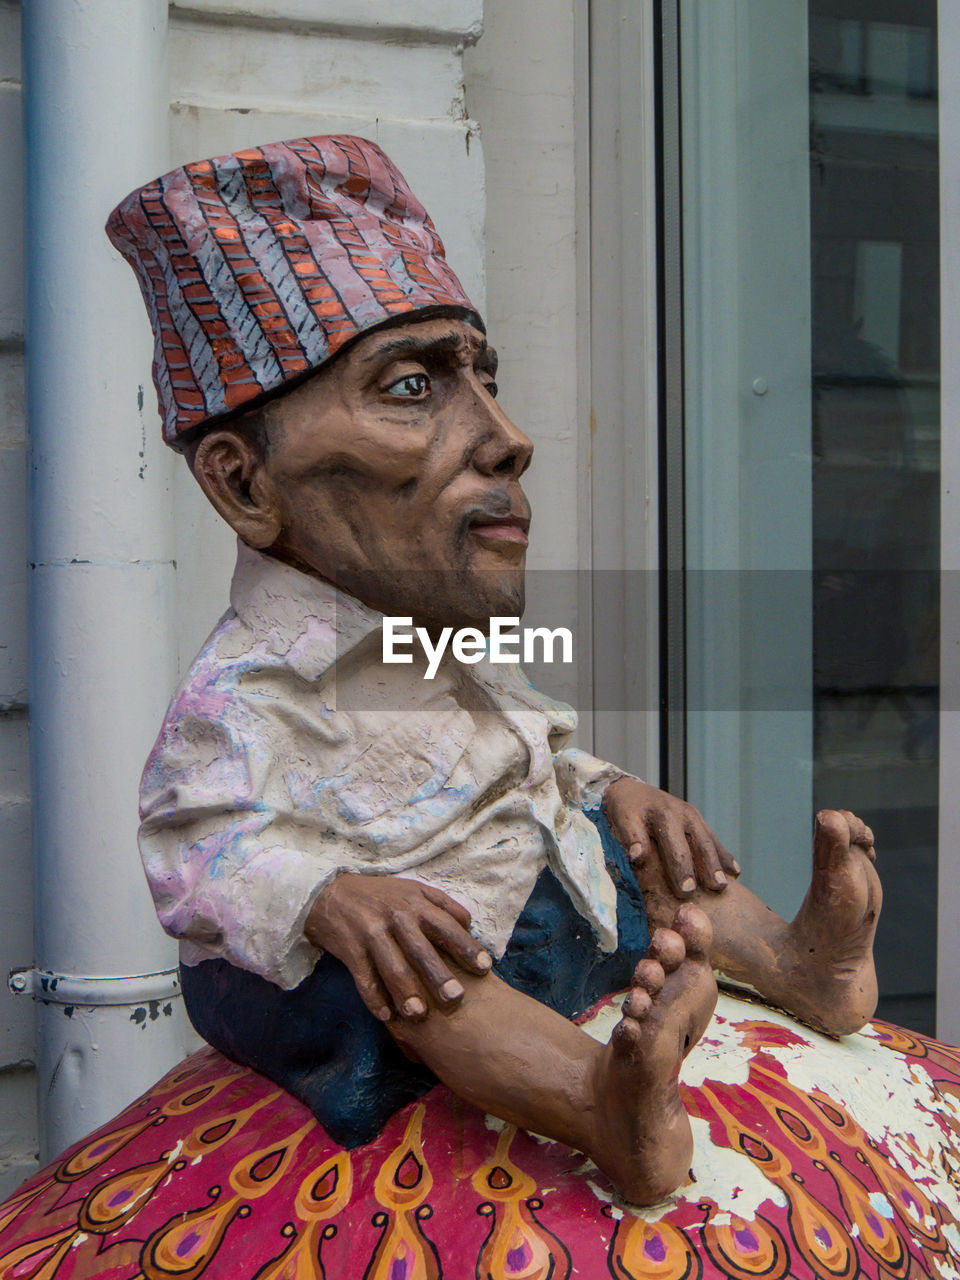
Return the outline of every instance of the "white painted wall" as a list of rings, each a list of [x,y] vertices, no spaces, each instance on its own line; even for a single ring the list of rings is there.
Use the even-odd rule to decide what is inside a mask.
[[[172,164],[304,133],[357,132],[378,141],[400,166],[442,230],[451,263],[480,309],[485,307],[483,246],[484,170],[479,137],[464,107],[462,52],[481,29],[482,0],[355,0],[348,6],[328,0],[194,0],[170,7],[170,151]],[[21,248],[19,5],[13,0],[0,0],[0,161],[6,178],[0,188],[0,471],[0,805],[0,971],[33,963],[26,650],[26,541]],[[232,538],[208,511],[182,464],[167,502],[177,564],[176,607],[180,666],[187,664],[226,604],[233,554]],[[33,1170],[37,1146],[34,1011],[30,1001],[12,996],[0,986],[0,1200]],[[160,431],[149,387],[144,411],[148,429]],[[113,197],[126,195],[124,178]]]
[[[528,621],[574,626],[579,671],[563,679],[555,668],[534,673],[535,681],[580,709],[580,743],[656,781],[657,771],[657,618],[655,570],[657,563],[656,217],[652,7],[629,0],[607,0],[589,8],[578,0],[485,0],[483,37],[464,56],[467,109],[481,126],[487,178],[486,262],[489,333],[501,357],[500,399],[506,410],[535,442],[535,458],[525,486],[534,507],[528,580]]]
[[[9,0],[0,0],[0,166],[5,177],[0,189],[0,325],[0,975],[32,960],[32,875],[30,828],[27,696],[26,545],[27,538],[24,404],[20,101],[20,7]],[[33,1007],[7,993],[5,983],[0,986],[0,1199],[31,1171],[36,1148],[35,1047]]]
[[[449,260],[477,307],[484,309],[483,215],[484,167],[477,129],[463,108],[462,49],[479,32],[483,0],[367,0],[346,8],[329,0],[194,0],[171,7],[171,163],[177,164],[283,138],[335,132],[356,133],[378,142],[398,165],[430,213],[443,236]],[[234,554],[233,536],[207,505],[185,467],[179,467],[175,487],[181,666],[188,664],[225,607]]]

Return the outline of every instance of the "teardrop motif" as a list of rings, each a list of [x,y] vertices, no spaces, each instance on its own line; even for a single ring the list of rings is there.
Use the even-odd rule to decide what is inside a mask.
[[[169,1159],[161,1159],[117,1173],[94,1187],[84,1200],[78,1216],[78,1224],[82,1230],[100,1234],[106,1234],[124,1225],[146,1204],[166,1176],[175,1168],[183,1168],[182,1162],[175,1166]]]
[[[316,1123],[312,1120],[284,1140],[256,1150],[235,1165],[229,1176],[230,1185],[237,1194],[245,1199],[259,1198],[269,1193],[285,1175],[300,1144],[306,1135],[314,1129]]]
[[[133,1124],[127,1125],[107,1133],[99,1133],[73,1154],[59,1164],[54,1175],[59,1182],[73,1182],[100,1167],[124,1147],[156,1122],[156,1118],[152,1116]]]
[[[237,1198],[231,1197],[223,1204],[198,1209],[176,1216],[152,1235],[144,1245],[140,1261],[145,1280],[167,1280],[170,1276],[180,1280],[194,1280],[206,1266],[221,1244],[228,1229],[235,1218],[250,1211],[239,1205]]]
[[[609,1250],[609,1269],[618,1280],[698,1280],[702,1273],[702,1263],[686,1234],[665,1219],[655,1222],[649,1222],[631,1213],[626,1213],[617,1223]]]
[[[433,1178],[425,1159],[422,1144],[422,1126],[425,1108],[418,1103],[410,1117],[402,1139],[381,1166],[374,1183],[374,1195],[387,1212],[374,1215],[374,1224],[384,1229],[364,1276],[364,1280],[439,1280],[441,1269],[435,1247],[420,1227],[421,1221],[431,1216],[429,1207],[423,1203],[433,1187]]]
[[[76,1227],[71,1225],[39,1239],[27,1242],[0,1258],[0,1280],[53,1280],[61,1262],[78,1234]]]
[[[730,1214],[731,1222],[716,1224],[709,1220],[704,1224],[702,1235],[705,1248],[720,1272],[734,1280],[753,1280],[761,1276],[766,1280],[782,1280],[789,1270],[790,1258],[788,1246],[779,1231],[769,1222],[759,1215],[750,1221]]]
[[[423,1203],[433,1186],[433,1178],[425,1163],[422,1142],[422,1124],[425,1110],[422,1104],[418,1104],[409,1120],[402,1140],[383,1164],[377,1176],[374,1189],[377,1200],[385,1209],[394,1212],[403,1210],[410,1211]]]
[[[537,1220],[534,1211],[542,1203],[534,1198],[537,1183],[511,1160],[509,1153],[516,1131],[515,1126],[507,1125],[499,1136],[495,1152],[489,1161],[474,1172],[472,1182],[475,1191],[485,1198],[478,1211],[491,1218],[491,1228],[481,1248],[476,1271],[479,1280],[562,1280],[570,1274],[571,1258],[563,1243]]]

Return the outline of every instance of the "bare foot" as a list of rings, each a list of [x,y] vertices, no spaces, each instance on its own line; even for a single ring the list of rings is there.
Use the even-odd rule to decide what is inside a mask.
[[[813,873],[810,887],[798,914],[787,929],[770,997],[816,1026],[836,1035],[852,1033],[864,1025],[874,1013],[877,1002],[877,983],[873,957],[873,943],[883,894],[874,863],[873,834],[858,817],[846,811],[823,810],[817,815],[813,847]]]
[[[669,1194],[683,1182],[690,1168],[693,1146],[689,1121],[679,1093],[678,1078],[682,1060],[703,1033],[714,1009],[717,991],[709,960],[712,932],[708,917],[696,907],[685,905],[675,912],[672,929],[659,929],[654,935],[646,957],[637,965],[630,993],[623,1006],[623,1017],[595,1065],[592,1092],[596,1107],[594,1132],[598,1141],[591,1142],[591,1156],[626,1198],[639,1204],[651,1204]]]
[[[850,812],[826,810],[817,815],[814,838],[812,879],[806,898],[794,921],[788,924],[739,882],[733,880],[720,893],[696,889],[692,899],[710,918],[713,928],[712,964],[723,975],[750,986],[764,998],[826,1032],[837,1035],[855,1032],[871,1017],[876,1007],[877,987],[872,951],[882,892],[876,871],[872,832]],[[652,928],[670,921],[677,903],[656,853],[647,850],[633,863]]]

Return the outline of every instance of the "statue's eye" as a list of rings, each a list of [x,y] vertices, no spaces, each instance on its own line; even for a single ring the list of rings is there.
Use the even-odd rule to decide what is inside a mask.
[[[388,387],[387,391],[390,395],[407,398],[421,398],[425,396],[430,386],[429,376],[425,373],[413,373],[400,378]]]

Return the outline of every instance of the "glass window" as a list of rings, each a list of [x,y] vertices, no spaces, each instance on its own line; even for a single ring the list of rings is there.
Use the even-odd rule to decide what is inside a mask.
[[[682,176],[686,611],[686,790],[740,856],[757,890],[781,912],[793,914],[809,878],[811,815],[822,806],[854,809],[874,828],[886,897],[877,948],[884,1016],[929,1033],[935,1026],[939,621],[938,131],[935,0],[678,0]]]

